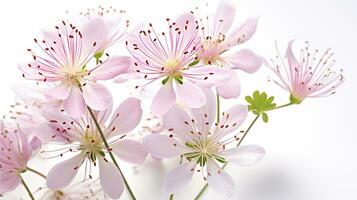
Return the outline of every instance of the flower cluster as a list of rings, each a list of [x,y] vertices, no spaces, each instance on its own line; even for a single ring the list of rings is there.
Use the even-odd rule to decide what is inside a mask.
[[[129,29],[129,22],[124,11],[111,8],[90,9],[58,21],[52,30],[43,31],[42,39],[34,38],[34,48],[29,48],[30,60],[19,64],[19,69],[28,83],[36,83],[36,88],[20,85],[13,89],[18,97],[0,124],[0,196],[5,195],[22,184],[31,198],[67,200],[74,199],[119,199],[126,188],[132,200],[137,199],[121,166],[123,161],[136,165],[142,165],[150,155],[158,160],[172,158],[178,162],[178,167],[169,172],[163,182],[162,192],[173,200],[175,193],[179,193],[197,172],[208,185],[217,192],[229,196],[234,192],[235,184],[232,177],[225,170],[227,164],[234,163],[240,166],[248,166],[258,163],[265,155],[265,149],[257,145],[242,145],[243,141],[259,117],[268,123],[268,112],[291,105],[296,105],[308,98],[327,96],[334,93],[344,80],[342,73],[333,71],[334,60],[330,49],[318,57],[318,50],[311,51],[309,43],[301,50],[299,60],[292,51],[292,40],[288,45],[286,56],[281,56],[279,52],[276,60],[267,61],[264,57],[248,49],[235,50],[239,45],[248,41],[256,33],[258,18],[250,18],[237,27],[234,23],[236,8],[230,1],[222,0],[216,11],[203,18],[196,12],[186,12],[174,19],[168,18],[164,20],[164,30],[159,30],[152,22],[135,29]],[[279,106],[274,102],[275,98],[263,92],[255,91],[252,96],[246,96],[247,104],[235,104],[225,111],[221,111],[222,100],[240,97],[241,87],[237,72],[255,73],[263,64],[277,75],[273,81],[290,93],[289,103]],[[150,97],[151,109],[145,109],[143,96],[127,97],[115,108],[114,96],[123,96],[123,92],[113,92],[104,84],[111,80],[125,84],[124,78],[134,81],[135,85],[130,91],[150,89],[155,93]],[[22,175],[28,172],[39,175],[44,181],[40,189],[33,194],[33,186],[29,185]],[[29,160],[44,159],[53,162],[53,166],[43,173],[28,166]],[[109,48],[116,45],[126,47],[127,53],[112,55],[108,53],[118,53]],[[251,123],[246,123],[249,113],[255,117]],[[194,199],[199,199],[204,192],[205,186]]]

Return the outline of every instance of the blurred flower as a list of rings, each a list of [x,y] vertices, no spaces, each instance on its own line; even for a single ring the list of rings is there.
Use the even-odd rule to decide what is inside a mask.
[[[92,178],[91,174],[92,164],[95,168],[99,163],[99,171],[100,181],[104,192],[111,198],[120,198],[124,188],[122,176],[113,163],[109,162],[106,158],[106,152],[111,151],[121,159],[134,164],[142,164],[146,158],[147,154],[142,144],[132,139],[127,139],[126,134],[133,130],[139,123],[141,119],[142,113],[139,100],[135,98],[128,98],[119,105],[112,116],[108,124],[106,122],[111,114],[111,107],[103,111],[99,111],[95,113],[96,117],[111,148],[110,150],[106,148],[96,127],[89,113],[80,118],[71,118],[62,112],[51,109],[45,110],[42,113],[48,122],[39,127],[34,134],[47,143],[62,146],[59,148],[41,152],[42,154],[47,153],[57,153],[57,155],[51,157],[61,157],[67,154],[72,154],[71,158],[56,165],[49,172],[47,178],[47,186],[52,189],[61,189],[68,185],[72,182],[80,167],[85,163],[86,175],[89,170],[88,177]]]
[[[255,145],[251,145],[236,147],[239,140],[239,134],[234,133],[244,121],[247,115],[247,106],[239,105],[234,106],[226,112],[224,112],[219,123],[214,123],[216,112],[216,106],[215,97],[211,91],[207,91],[207,101],[206,105],[198,109],[193,109],[188,113],[178,105],[174,105],[164,117],[164,126],[170,133],[170,135],[164,135],[152,134],[144,138],[144,144],[150,154],[156,157],[163,158],[168,158],[181,156],[182,161],[181,166],[169,173],[163,187],[163,191],[168,194],[175,193],[189,182],[189,181],[198,167],[197,172],[201,172],[204,178],[212,188],[219,192],[229,195],[234,191],[234,184],[233,180],[219,165],[219,163],[233,162],[243,166],[254,164],[264,156],[265,152],[263,148]]]
[[[127,70],[130,65],[131,61],[130,57],[118,56],[109,58],[104,61],[100,61],[93,67],[89,67],[89,62],[98,50],[98,45],[102,40],[103,34],[99,31],[101,26],[95,27],[90,24],[83,26],[81,30],[77,29],[74,25],[62,21],[61,25],[56,26],[56,31],[44,31],[44,40],[41,41],[34,39],[40,51],[40,55],[31,49],[27,49],[32,55],[33,61],[25,65],[21,64],[19,67],[26,79],[55,83],[56,85],[45,91],[46,94],[57,99],[63,100],[63,106],[66,112],[75,117],[81,116],[84,112],[87,105],[95,110],[104,110],[111,104],[112,96],[109,90],[103,85],[96,81],[111,79]]]
[[[290,101],[293,103],[299,103],[308,97],[321,97],[328,96],[335,93],[336,88],[340,86],[345,80],[342,74],[342,69],[338,73],[332,69],[335,64],[335,60],[333,58],[333,53],[328,49],[320,56],[318,50],[311,52],[309,48],[309,44],[307,41],[305,48],[301,49],[299,60],[296,58],[292,50],[292,45],[294,41],[290,41],[286,51],[286,57],[282,57],[279,52],[276,61],[272,60],[272,65],[270,67],[275,73],[278,76],[279,80],[272,80],[282,88],[290,92]]]
[[[161,87],[152,100],[151,110],[157,116],[161,116],[167,112],[175,102],[177,98],[190,108],[197,108],[203,106],[206,101],[204,94],[199,86],[211,87],[220,84],[223,80],[227,79],[229,75],[226,70],[216,67],[191,66],[198,58],[196,54],[200,44],[200,39],[198,35],[198,31],[199,27],[197,21],[191,13],[187,13],[182,15],[172,23],[170,19],[167,19],[168,27],[169,31],[158,33],[154,30],[153,26],[150,22],[148,30],[144,30],[140,31],[138,36],[132,36],[128,38],[127,47],[136,60],[135,65],[136,72],[142,74],[142,76],[147,82],[144,86],[161,79]]]
[[[104,193],[98,180],[93,180],[95,181],[87,181],[72,185],[62,190],[58,190],[46,189],[42,196],[41,196],[40,200],[93,200],[101,200],[110,199]]]
[[[225,98],[237,98],[240,93],[240,83],[237,74],[232,70],[237,69],[250,73],[254,73],[259,69],[262,63],[262,58],[250,50],[248,49],[243,49],[231,54],[227,55],[227,53],[231,48],[246,42],[252,37],[256,30],[257,24],[257,19],[248,19],[241,25],[239,27],[232,30],[232,26],[236,11],[235,5],[225,0],[222,0],[214,15],[200,20],[203,24],[203,28],[201,30],[201,38],[202,36],[201,44],[202,48],[199,49],[198,54],[199,57],[203,63],[211,65],[217,65],[225,68],[230,69],[230,78],[224,84],[217,87],[217,91],[219,95]]]
[[[5,127],[4,122],[1,120],[0,125],[1,134],[0,132],[0,196],[7,192],[14,190],[21,182],[20,174],[25,172],[28,168],[27,169],[27,164],[30,159],[33,155],[39,149],[41,144],[38,138],[34,137],[30,139],[20,130],[16,128],[10,127]]]

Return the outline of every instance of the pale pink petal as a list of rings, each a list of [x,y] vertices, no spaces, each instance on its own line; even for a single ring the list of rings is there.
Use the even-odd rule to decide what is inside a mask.
[[[166,178],[163,184],[163,188],[162,189],[165,194],[173,194],[178,192],[191,180],[193,175],[195,171],[196,163],[194,162],[189,162],[187,163],[182,165],[178,167],[169,173]]]
[[[209,173],[208,177],[207,175],[207,180],[210,187],[217,192],[221,193],[229,197],[233,194],[235,188],[235,184],[232,178],[224,171],[213,161],[209,161],[207,164],[207,173]]]
[[[240,44],[245,42],[249,40],[254,34],[256,30],[257,26],[257,18],[252,18],[254,19],[248,19],[239,27],[233,31],[227,36],[227,40],[226,44],[228,44],[228,46],[233,46],[236,44]]]
[[[92,80],[106,80],[111,79],[127,71],[131,64],[131,58],[126,56],[114,56],[116,57],[111,57],[106,61],[98,66],[92,72],[91,70],[90,77],[88,77]]]
[[[32,154],[38,151],[41,147],[42,142],[41,141],[38,137],[37,138],[36,136],[32,138],[29,143],[30,151],[31,149]]]
[[[171,130],[174,134],[175,132],[175,136],[179,137],[184,140],[189,140],[192,138],[192,134],[190,133],[192,128],[192,122],[191,118],[185,110],[180,106],[176,104],[172,106],[172,108],[164,115],[163,120],[163,127],[168,130]]]
[[[143,143],[147,151],[152,155],[159,158],[170,158],[179,156],[181,153],[180,149],[176,146],[173,144],[177,143],[175,139],[170,137],[166,135],[162,135],[152,134],[147,136],[143,139]]]
[[[21,181],[19,177],[20,176],[14,175],[5,175],[0,177],[0,197],[7,192],[9,192],[15,189],[19,185]]]
[[[220,154],[230,162],[237,164],[241,166],[248,166],[256,164],[259,161],[265,156],[265,150],[261,146],[255,145],[244,145],[237,148],[233,148],[225,151]]]
[[[228,31],[232,24],[235,16],[236,11],[236,7],[234,3],[226,0],[222,0],[215,13],[212,18],[213,35],[218,36],[219,34],[223,34],[226,35],[227,30]]]
[[[224,58],[225,62],[229,63],[233,69],[240,69],[248,73],[253,73],[257,71],[260,67],[263,61],[263,59],[250,50],[246,49],[244,49]]]
[[[61,189],[67,186],[72,182],[78,171],[81,165],[84,158],[83,154],[79,154],[67,160],[61,162],[53,167],[49,172],[47,176],[47,186],[52,189]]]
[[[286,54],[290,70],[290,71],[294,71],[296,67],[297,69],[299,65],[299,64],[292,50],[292,46],[294,42],[294,40],[293,40],[289,42],[288,45],[286,52]]]
[[[70,86],[70,85],[65,82],[62,82],[56,86],[51,88],[44,91],[46,95],[48,95],[54,98],[63,100],[67,99],[70,94],[71,87]]]
[[[176,95],[171,81],[168,82],[160,88],[161,89],[157,92],[152,101],[151,110],[153,114],[159,117],[163,116],[171,107],[175,102],[176,100]]]
[[[90,53],[94,53],[97,51],[103,50],[103,43],[106,36],[108,32],[108,29],[110,29],[102,18],[98,17],[92,17],[91,19],[87,20],[85,24],[80,27],[80,30],[83,36],[83,54],[85,55]],[[94,42],[95,43],[96,43],[95,47],[93,47]]]
[[[121,103],[118,107],[114,112],[112,117],[110,121],[110,125],[107,129],[106,133],[110,134],[111,136],[119,134],[125,134],[131,131],[138,125],[141,120],[142,115],[141,102],[139,99],[133,97],[129,97]]]
[[[193,118],[195,119],[195,124],[198,128],[198,130],[202,133],[208,133],[216,118],[216,97],[213,93],[211,89],[206,88],[202,88],[202,91],[204,91],[206,98],[206,104],[200,108],[191,109],[191,113]],[[172,124],[178,124],[178,120],[175,121],[177,122],[173,121]],[[180,125],[182,126],[186,125],[185,127],[187,127],[187,125],[185,124]],[[189,131],[184,132],[188,134]]]
[[[182,74],[184,77],[184,81],[183,79],[184,82],[186,78],[193,82],[205,87],[210,87],[220,85],[225,81],[229,79],[231,75],[230,76],[230,71],[231,70],[216,66],[200,66],[198,67],[192,67],[187,70],[188,71],[183,71]]]
[[[119,199],[124,190],[124,182],[122,176],[114,164],[107,161],[105,161],[101,158],[99,158],[99,170],[100,182],[102,186],[103,191],[112,199]]]
[[[176,84],[177,88],[178,98],[179,96],[180,101],[190,108],[197,108],[201,107],[206,104],[206,99],[204,94],[200,87],[188,81],[186,81],[184,80],[183,84]]]
[[[192,13],[185,13],[180,16],[175,20],[175,24],[173,27],[173,29],[179,28],[178,29],[183,33],[179,34],[173,34],[174,37],[180,37],[177,39],[182,40],[181,44],[187,44],[191,43],[191,45],[194,45],[199,42],[199,37],[196,37],[196,35],[198,31],[198,26],[197,21]],[[180,45],[182,50],[187,45]],[[181,35],[184,35],[184,37],[181,37]],[[190,42],[192,39],[192,43]]]
[[[143,164],[148,154],[143,144],[137,141],[130,139],[124,139],[126,140],[121,140],[111,145],[111,149],[112,148],[114,153],[121,159],[126,161],[130,163],[138,165]]]
[[[104,110],[108,108],[111,105],[112,101],[112,95],[108,89],[103,85],[99,83],[89,82],[84,86],[82,87],[83,91],[83,96],[86,104],[91,108],[95,110]]]
[[[64,109],[70,116],[75,117],[79,117],[83,115],[86,109],[85,104],[82,93],[81,92],[77,87],[72,87],[70,94],[66,100],[65,98],[63,105]]]
[[[232,133],[237,130],[240,126],[245,120],[247,116],[248,112],[248,109],[246,105],[235,105],[228,110],[224,112],[224,115],[222,116],[220,121],[215,131],[214,137],[218,139],[223,137],[230,133]]]
[[[226,99],[235,98],[236,98],[240,95],[241,89],[241,87],[239,79],[236,73],[232,69],[231,71],[231,75],[230,79],[229,79],[222,84],[224,85],[220,85],[216,87],[217,92],[219,95],[220,96]]]

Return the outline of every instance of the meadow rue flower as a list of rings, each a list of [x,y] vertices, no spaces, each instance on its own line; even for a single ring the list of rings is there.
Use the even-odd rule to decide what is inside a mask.
[[[44,110],[43,115],[47,119],[47,123],[39,127],[36,131],[39,138],[48,144],[59,145],[61,148],[41,151],[42,155],[51,154],[55,153],[56,155],[51,157],[61,157],[65,155],[72,155],[70,158],[54,166],[49,172],[47,178],[47,186],[52,189],[62,189],[71,183],[81,166],[85,163],[86,169],[85,174],[85,178],[92,178],[91,171],[93,166],[99,166],[99,170],[100,182],[105,193],[111,198],[119,198],[124,190],[123,180],[122,176],[113,163],[107,161],[107,154],[110,150],[121,159],[134,164],[142,164],[147,156],[147,153],[141,143],[135,140],[127,138],[126,135],[138,125],[141,119],[142,111],[139,100],[135,98],[128,98],[122,102],[114,112],[108,124],[107,122],[111,112],[111,108],[101,111],[95,112],[96,117],[111,148],[107,149],[104,145],[100,135],[91,117],[88,113],[80,118],[72,118],[60,111],[56,111],[53,109]]]
[[[20,174],[28,170],[27,163],[37,151],[40,147],[41,144],[38,138],[34,137],[31,139],[20,130],[16,128],[12,127],[5,127],[4,121],[0,121],[0,179],[0,197],[4,194],[15,189],[21,182]]]
[[[219,192],[229,195],[234,191],[234,183],[231,177],[220,167],[220,163],[232,162],[244,166],[254,164],[264,156],[265,152],[263,148],[255,145],[249,145],[237,147],[240,135],[238,129],[245,119],[248,111],[246,106],[242,105],[237,105],[224,112],[219,123],[214,122],[216,114],[216,99],[211,91],[206,91],[207,95],[207,102],[205,106],[197,109],[192,109],[188,112],[178,105],[174,105],[164,117],[164,127],[169,131],[169,135],[157,134],[148,135],[144,139],[144,144],[150,154],[156,157],[161,158],[181,157],[181,165],[168,174],[163,186],[163,191],[168,194],[175,193],[188,183],[195,171],[201,172],[204,178],[212,188]]]
[[[201,47],[198,52],[199,59],[205,64],[214,65],[230,69],[230,77],[224,84],[217,87],[217,93],[224,98],[237,98],[240,93],[240,83],[237,75],[234,70],[242,70],[248,73],[254,73],[259,69],[262,63],[262,58],[258,55],[248,49],[244,49],[231,53],[231,48],[244,43],[250,39],[256,31],[257,23],[257,19],[248,19],[243,24],[236,28],[232,29],[234,19],[236,11],[235,5],[231,2],[224,0],[222,0],[213,16],[205,19],[199,19],[203,25],[201,29]]]
[[[200,39],[198,33],[199,26],[194,16],[190,12],[182,15],[172,22],[170,19],[167,19],[168,27],[168,32],[157,33],[150,22],[148,29],[140,31],[138,35],[128,37],[127,46],[128,49],[136,60],[134,63],[134,67],[137,73],[142,74],[142,76],[147,82],[144,86],[156,81],[161,81],[161,87],[155,95],[152,101],[151,110],[156,116],[161,116],[167,112],[174,104],[177,98],[188,107],[195,108],[203,106],[206,101],[204,93],[202,91],[201,87],[210,87],[221,84],[222,81],[230,77],[226,70],[217,67],[209,66],[208,67],[195,65],[191,66],[198,58],[196,54],[200,44]]]
[[[278,76],[278,80],[273,80],[277,85],[291,93],[290,99],[291,103],[301,103],[305,98],[312,97],[323,97],[331,95],[335,93],[335,91],[345,80],[342,74],[342,70],[336,71],[333,70],[335,63],[331,49],[327,49],[324,53],[320,54],[318,50],[311,51],[309,42],[305,42],[305,47],[301,49],[299,57],[297,59],[293,53],[292,46],[294,41],[290,41],[287,48],[285,57],[282,57],[279,52],[276,60],[272,60],[272,64],[267,66]]]
[[[98,49],[95,56],[100,58],[103,54],[106,49],[119,42],[123,40],[127,30],[129,26],[129,20],[124,19],[125,14],[125,10],[118,10],[112,7],[104,8],[106,7],[99,6],[97,9],[93,8],[80,13],[79,16],[79,23],[83,26],[89,28],[92,32],[94,31],[100,33],[101,37],[99,38],[98,45]]]
[[[67,113],[74,117],[78,117],[83,114],[87,105],[95,110],[104,110],[112,103],[112,96],[109,90],[103,85],[97,82],[98,81],[111,79],[120,74],[126,72],[131,62],[130,57],[120,56],[109,57],[103,61],[99,61],[91,67],[90,61],[98,50],[99,43],[103,42],[103,35],[95,30],[99,28],[92,25],[83,26],[80,30],[72,24],[62,21],[62,23],[55,27],[56,31],[44,31],[44,40],[40,40],[34,39],[39,51],[28,49],[32,56],[33,61],[25,65],[21,64],[19,67],[23,73],[23,77],[27,79],[45,82],[46,83],[54,83],[56,86],[50,85],[51,88],[45,91],[46,95],[62,100],[64,109]]]

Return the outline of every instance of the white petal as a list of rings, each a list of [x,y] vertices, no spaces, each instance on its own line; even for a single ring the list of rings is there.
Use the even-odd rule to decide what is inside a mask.
[[[175,102],[176,100],[176,95],[171,81],[170,81],[160,88],[160,89],[156,94],[153,99],[151,107],[151,112],[152,110],[153,114],[160,117],[164,115],[171,107]]]
[[[234,191],[235,185],[235,184],[232,178],[224,171],[213,161],[209,161],[207,165],[207,171],[209,174],[207,177],[208,184],[212,187],[212,189],[216,191],[217,192],[222,193],[228,197],[230,197]]]
[[[244,145],[237,148],[230,149],[223,152],[221,155],[225,158],[230,162],[237,164],[241,166],[248,166],[256,164],[259,161],[265,156],[265,150],[261,146],[255,145]]]
[[[250,50],[246,49],[243,49],[235,53],[224,58],[225,62],[229,63],[233,69],[240,69],[248,73],[253,73],[259,70],[259,69],[263,62],[263,60],[261,56],[259,56]]]
[[[111,57],[106,61],[102,64],[100,64],[97,68],[92,71],[91,70],[90,79],[93,80],[106,80],[111,79],[119,75],[120,74],[125,73],[130,66],[131,64],[131,58],[126,56],[114,56],[116,57]]]
[[[88,106],[95,110],[104,110],[108,108],[111,105],[112,101],[112,95],[108,89],[103,85],[98,83],[91,82],[87,82],[87,84],[86,85],[82,87],[83,91],[83,96],[85,101]]]
[[[195,162],[189,162],[187,163],[182,165],[178,167],[169,173],[166,178],[163,184],[163,188],[162,189],[165,194],[173,194],[179,192],[191,179],[193,175],[195,170],[196,164]]]
[[[112,148],[114,153],[121,159],[133,164],[137,164],[138,165],[143,164],[148,154],[143,144],[137,141],[129,139],[125,139],[117,142],[111,145],[111,149]]]
[[[79,154],[54,166],[49,172],[47,176],[47,186],[52,189],[61,189],[67,186],[71,183],[78,171],[82,163],[83,159],[84,159],[82,154]]]
[[[175,135],[175,136],[179,137],[184,140],[188,140],[192,138],[190,133],[192,129],[192,123],[191,118],[185,110],[180,106],[176,104],[172,106],[172,108],[164,115],[163,120],[163,127],[169,130],[172,130]]]
[[[54,98],[63,100],[67,98],[69,96],[70,92],[70,88],[71,88],[67,83],[63,81],[63,82],[54,87],[51,88],[44,91],[45,94],[50,96]]]
[[[235,4],[226,0],[222,0],[216,11],[217,12],[213,15],[212,20],[213,33],[216,37],[220,34],[222,34],[226,35],[226,33],[229,29],[231,26],[235,16],[236,11],[236,7]]]
[[[122,176],[114,164],[109,162],[104,161],[102,158],[99,158],[99,170],[100,182],[102,186],[103,191],[112,199],[119,199],[124,190],[124,182]]]
[[[77,87],[72,87],[70,94],[68,98],[64,100],[64,104],[63,105],[64,109],[70,116],[75,117],[79,117],[83,115],[86,109],[85,104],[82,93],[80,91]]]
[[[147,151],[152,155],[159,158],[170,158],[179,156],[181,153],[180,149],[176,146],[173,144],[177,143],[175,139],[165,135],[152,134],[147,136],[143,139],[143,143]]]
[[[231,77],[222,84],[224,85],[220,85],[216,87],[218,94],[222,97],[226,99],[237,98],[239,97],[241,91],[241,87],[240,82],[238,76],[234,70],[230,70],[231,72]]]
[[[180,100],[187,106],[191,108],[197,108],[201,107],[206,104],[206,99],[204,94],[201,89],[201,88],[194,84],[188,81],[186,81],[184,80],[183,84],[176,84],[177,88],[178,95]]]

